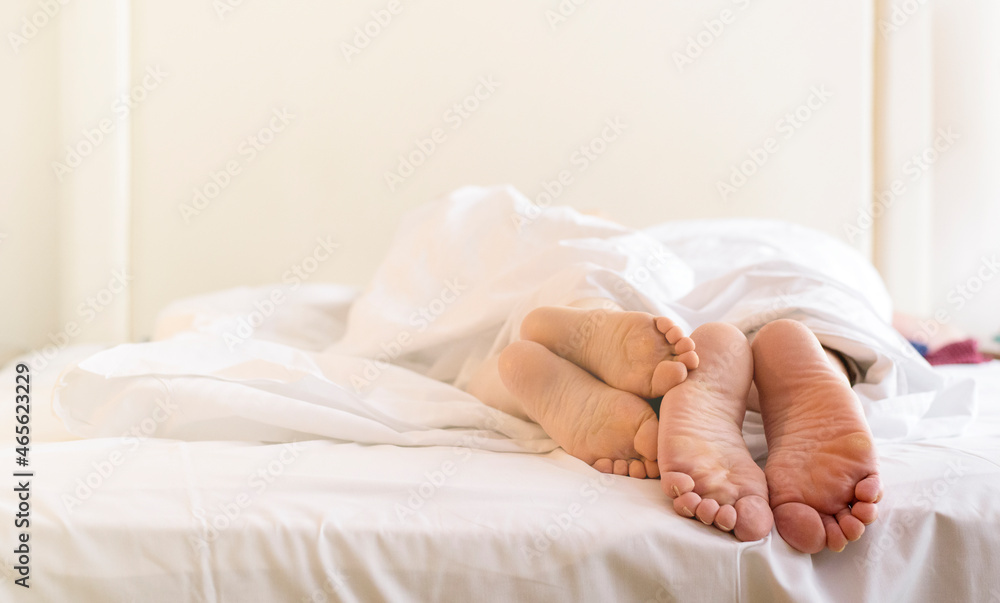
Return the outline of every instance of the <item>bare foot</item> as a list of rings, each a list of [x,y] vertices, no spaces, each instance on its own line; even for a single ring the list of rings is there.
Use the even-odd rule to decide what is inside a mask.
[[[694,517],[725,532],[732,531],[740,541],[760,540],[769,533],[774,522],[767,498],[767,487],[764,474],[751,457],[742,436],[742,425],[746,410],[746,401],[753,374],[753,357],[745,336],[734,326],[724,323],[708,323],[696,329],[692,336],[703,359],[697,370],[691,372],[688,379],[665,394],[661,403],[658,457],[663,491],[674,500],[674,510],[684,517]]]
[[[827,548],[838,552],[862,535],[865,526],[877,518],[877,503],[882,493],[878,470],[878,456],[859,401],[844,374],[831,363],[819,342],[809,329],[797,321],[783,319],[764,325],[752,344],[757,389],[769,452],[765,470],[776,527],[784,540],[795,549],[812,554]]]
[[[521,328],[521,338],[539,343],[558,355],[585,369],[612,387],[645,398],[657,398],[685,379],[689,370],[698,367],[698,355],[694,352],[695,344],[691,338],[684,336],[683,330],[669,319],[642,312],[629,312],[594,309],[590,310],[564,307],[542,307],[534,310],[524,318]]]
[[[528,417],[539,424],[567,452],[603,472],[638,478],[657,477],[656,451],[658,423],[654,412],[646,401],[634,395],[614,389],[571,362],[556,355],[540,344],[530,341],[517,341],[507,346],[500,355],[498,366],[500,377],[508,391],[519,399]]]

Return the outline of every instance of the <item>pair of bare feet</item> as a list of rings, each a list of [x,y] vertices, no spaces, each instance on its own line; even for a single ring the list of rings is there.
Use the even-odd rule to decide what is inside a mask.
[[[881,490],[877,454],[859,402],[842,370],[834,364],[811,331],[799,322],[781,319],[763,326],[750,346],[743,333],[728,323],[706,323],[688,336],[668,319],[645,313],[544,306],[528,314],[521,327],[521,340],[508,345],[497,360],[496,371],[507,392],[479,395],[487,403],[536,421],[568,452],[601,471],[639,478],[658,477],[677,514],[697,519],[747,542],[765,537],[774,525],[786,542],[799,551],[815,553],[827,548],[840,551],[876,519]],[[769,453],[763,472],[753,461],[742,437],[742,425],[748,407],[761,412]],[[649,401],[661,397],[659,420]]]

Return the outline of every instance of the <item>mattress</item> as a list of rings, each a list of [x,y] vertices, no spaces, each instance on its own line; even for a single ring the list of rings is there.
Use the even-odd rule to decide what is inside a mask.
[[[327,437],[283,442],[162,437],[157,416],[176,416],[167,399],[162,414],[146,408],[151,421],[136,420],[131,433],[83,438],[68,432],[47,403],[72,367],[93,357],[95,347],[71,347],[43,370],[33,371],[33,422],[38,438],[31,449],[30,590],[20,587],[13,520],[19,504],[12,480],[0,495],[3,600],[76,601],[377,601],[381,600],[588,601],[758,600],[821,601],[955,600],[1000,602],[1000,583],[993,560],[1000,554],[1000,364],[937,369],[945,379],[973,379],[980,404],[976,420],[958,437],[879,443],[886,493],[879,521],[843,553],[800,554],[773,533],[759,542],[742,543],[711,528],[675,515],[656,481],[602,475],[528,430],[517,434],[530,451],[479,440],[495,432],[470,430],[452,444],[362,444]],[[164,321],[187,328],[257,297],[260,291],[240,290],[187,302],[166,311]],[[316,284],[286,308],[316,323],[341,317],[352,292]],[[255,335],[276,345],[305,350],[326,345],[313,331],[276,320]],[[414,404],[434,399],[432,383],[413,381],[407,391]],[[12,408],[14,364],[0,372],[5,408]],[[13,413],[4,413],[5,457],[13,459]],[[748,438],[760,426],[748,418]]]
[[[510,218],[529,204],[516,190],[475,188],[417,209],[365,292],[333,284],[277,285],[229,290],[179,301],[160,313],[153,342],[101,348],[73,346],[48,362],[25,358],[32,366],[32,445],[27,468],[14,465],[14,362],[0,373],[0,399],[6,402],[0,428],[11,472],[32,471],[0,491],[2,600],[76,601],[397,601],[402,600],[553,601],[1000,601],[1000,579],[994,571],[1000,545],[1000,364],[932,369],[884,321],[891,311],[888,295],[869,264],[834,239],[791,225],[758,221],[677,222],[640,232],[556,207],[515,228]],[[788,314],[808,324],[826,344],[850,355],[866,373],[856,387],[880,450],[884,493],[879,520],[843,552],[807,555],[794,551],[775,533],[747,544],[673,512],[657,481],[603,475],[560,449],[539,427],[488,407],[456,386],[477,360],[508,341],[520,314],[536,304],[596,293],[672,316],[685,325],[725,319],[746,329]],[[759,413],[748,413],[743,432],[754,458],[763,463],[765,452]],[[18,513],[30,513],[30,526],[14,525]]]

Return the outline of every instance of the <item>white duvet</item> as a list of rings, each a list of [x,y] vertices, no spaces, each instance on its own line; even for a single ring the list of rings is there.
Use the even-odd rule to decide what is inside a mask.
[[[52,601],[341,601],[412,600],[543,601],[799,600],[803,601],[1000,600],[1000,583],[992,572],[1000,541],[1000,363],[945,372],[928,367],[883,323],[891,308],[875,272],[848,248],[815,232],[788,225],[744,220],[670,223],[638,233],[561,208],[541,213],[510,189],[467,189],[411,215],[368,291],[311,283],[295,290],[266,318],[254,314],[275,287],[232,290],[177,302],[161,314],[155,341],[103,350],[73,349],[73,361],[50,387],[52,369],[36,374],[34,429],[46,418],[37,407],[52,389],[54,408],[79,441],[39,443],[32,450],[33,587],[29,594],[12,584],[17,574],[10,552],[0,558],[0,599]],[[865,373],[858,389],[880,442],[881,472],[887,488],[880,519],[843,554],[802,555],[774,534],[750,544],[674,514],[657,481],[603,476],[555,446],[538,427],[489,409],[457,388],[478,360],[509,342],[519,316],[539,303],[560,303],[581,295],[607,295],[627,306],[667,314],[691,327],[708,320],[730,320],[748,331],[773,318],[789,315],[809,323],[827,344],[853,356]],[[0,493],[0,516],[12,518],[20,502],[9,488]],[[763,454],[760,422],[752,415],[745,426],[748,442]],[[13,543],[14,528],[5,520],[0,539]]]
[[[156,412],[158,436],[191,440],[216,439],[283,442],[319,437],[369,444],[466,446],[495,451],[548,451],[556,445],[536,426],[488,408],[460,390],[479,363],[512,340],[522,317],[534,307],[594,296],[610,297],[625,307],[670,316],[690,329],[712,320],[732,321],[750,335],[769,320],[791,316],[808,324],[824,344],[853,357],[863,372],[857,387],[876,438],[906,440],[959,434],[975,415],[976,397],[972,380],[948,382],[932,370],[888,324],[891,313],[889,297],[872,267],[846,245],[819,233],[789,224],[749,220],[674,222],[639,232],[565,208],[539,209],[511,188],[466,188],[406,216],[385,259],[367,290],[354,300],[352,291],[328,285],[284,290],[287,301],[267,317],[260,310],[274,288],[246,289],[179,303],[165,311],[158,324],[158,342],[119,346],[92,356],[62,376],[53,403],[70,431],[83,437],[118,436]],[[759,423],[750,418],[747,437],[760,451]]]

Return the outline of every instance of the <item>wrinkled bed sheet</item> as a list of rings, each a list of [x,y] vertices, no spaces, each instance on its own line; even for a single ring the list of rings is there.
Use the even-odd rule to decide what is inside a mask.
[[[659,601],[684,600],[1000,600],[1000,581],[991,571],[1000,545],[1000,364],[931,370],[884,322],[892,309],[875,272],[850,249],[815,232],[782,223],[741,220],[667,223],[639,233],[559,207],[538,214],[515,190],[467,189],[411,214],[368,290],[317,284],[284,291],[285,301],[261,322],[252,315],[279,285],[226,291],[176,302],[159,317],[156,341],[98,350],[74,348],[37,376],[36,405],[51,396],[53,410],[65,424],[45,427],[68,441],[39,444],[33,448],[33,589],[34,600],[251,601],[490,600]],[[801,555],[774,534],[749,544],[673,514],[656,481],[603,476],[559,449],[538,427],[487,408],[457,388],[479,361],[511,340],[517,320],[534,306],[594,295],[609,296],[628,308],[666,314],[690,328],[709,320],[729,320],[750,333],[766,321],[785,316],[808,322],[826,344],[851,356],[865,372],[857,389],[879,442],[886,491],[879,521],[843,554]],[[7,552],[0,591],[26,601]],[[750,414],[744,432],[758,459],[765,453],[758,415]],[[0,514],[12,518],[18,502],[9,487],[0,497]],[[12,526],[4,521],[3,542],[12,542]],[[13,365],[0,374],[12,383]]]

